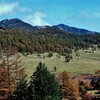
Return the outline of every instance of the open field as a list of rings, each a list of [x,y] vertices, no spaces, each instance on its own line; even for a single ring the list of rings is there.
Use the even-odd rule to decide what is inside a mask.
[[[65,70],[71,74],[82,74],[80,73],[87,74],[94,74],[97,69],[100,69],[100,50],[98,50],[94,53],[87,53],[83,51],[79,51],[80,56],[78,57],[75,56],[75,52],[73,52],[73,60],[72,60],[69,62],[68,63],[64,61],[64,57],[62,55],[59,59],[57,56],[57,53],[53,53],[53,56],[51,57],[45,57],[45,59],[42,59],[44,58],[42,57],[47,55],[47,53],[43,54],[39,54],[42,56],[38,57],[40,56],[37,56],[37,54],[33,54],[31,55],[25,56],[21,54],[20,53],[22,61],[22,66],[25,67],[29,76],[32,75],[33,71],[35,71],[36,67],[37,66],[39,62],[45,63],[45,64],[51,72],[54,72],[54,69],[53,69],[55,65],[57,68],[56,74],[57,73],[61,72]]]

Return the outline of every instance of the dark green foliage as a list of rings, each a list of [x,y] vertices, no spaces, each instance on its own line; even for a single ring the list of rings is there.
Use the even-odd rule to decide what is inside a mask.
[[[89,47],[93,47],[93,45],[98,45],[96,46],[100,47],[100,34],[96,34],[96,33],[94,34],[82,35],[71,33],[65,32],[57,29],[51,28],[48,27],[48,28],[43,29],[29,33],[29,32],[18,31],[16,30],[11,30],[7,32],[9,35],[8,45],[15,47],[21,52],[24,54],[24,53],[31,54],[34,52],[50,52],[48,51],[57,52],[61,54],[64,53],[70,53],[71,55],[72,49],[78,48],[79,49],[83,48],[84,49],[88,49]],[[0,48],[3,49],[4,49],[6,43],[5,42],[5,34],[6,36],[5,32],[0,32]]]
[[[30,92],[32,98],[32,94],[33,96],[35,92],[35,99],[30,99],[33,100],[61,100],[62,98],[62,94],[59,86],[55,80],[54,75],[50,73],[47,69],[44,64],[40,63],[39,64],[37,67],[36,72],[34,72],[31,78],[30,85],[29,87],[32,87],[30,88],[31,90],[31,94]],[[32,90],[33,88],[33,92]]]
[[[79,51],[78,53],[79,48],[75,48],[74,52],[77,54],[75,54],[78,58],[80,55]]]
[[[29,84],[28,88],[27,86],[27,92],[26,90],[27,95],[26,96],[26,100],[37,100],[35,94],[34,85],[33,84]]]
[[[43,32],[45,34],[40,33],[38,30],[38,32],[36,31],[35,33],[35,31],[31,33],[24,32],[18,31],[11,31],[9,32],[8,30],[9,38],[9,45],[17,48],[19,52],[20,52],[26,55],[28,54],[32,54],[34,52],[39,52],[37,53],[45,52],[49,52],[49,51],[61,53],[67,52],[67,50],[66,48],[69,48],[66,43],[66,41],[61,38],[58,38],[58,37],[51,34],[49,35]],[[5,41],[4,42],[5,33],[3,32],[1,33],[0,34],[0,46],[1,44],[0,48],[4,49]],[[71,51],[71,49],[68,49],[69,50]]]
[[[47,56],[50,57],[54,56],[53,55],[52,51],[51,53],[50,51]]]
[[[27,84],[28,86],[27,81],[25,78],[21,78],[17,83],[16,90],[14,91],[15,99],[16,100],[28,100],[26,99],[27,93]]]
[[[53,71],[57,71],[57,67],[55,65],[53,69],[55,70]]]
[[[65,62],[70,62],[68,61],[72,60],[72,56],[69,54],[65,54]]]

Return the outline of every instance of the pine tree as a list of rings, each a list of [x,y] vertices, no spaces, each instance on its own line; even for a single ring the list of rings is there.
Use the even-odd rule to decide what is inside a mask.
[[[33,90],[35,99],[30,99],[33,100],[61,100],[62,98],[62,94],[59,86],[55,80],[54,75],[49,72],[45,65],[46,64],[39,63],[39,65],[37,67],[36,72],[34,72],[31,78],[30,85]]]
[[[35,94],[34,86],[35,85],[31,84],[27,87],[26,94],[27,92],[26,99],[27,100],[37,100]]]
[[[27,84],[28,86],[27,80],[23,77],[21,77],[19,81],[18,80],[17,84],[15,92],[14,90],[15,100],[28,100],[26,99],[27,91]]]

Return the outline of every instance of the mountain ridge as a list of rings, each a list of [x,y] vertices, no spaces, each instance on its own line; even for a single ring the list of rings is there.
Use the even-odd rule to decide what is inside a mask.
[[[18,18],[15,18],[11,19],[5,19],[1,21],[0,22],[0,26],[6,28],[10,28],[20,30],[26,30],[27,28],[27,32],[28,31],[32,30],[31,31],[35,29],[33,26],[23,21]]]
[[[97,33],[99,32],[92,31],[85,29],[78,28],[70,26],[64,24],[60,24],[51,26],[33,26],[30,24],[25,22],[18,18],[15,18],[11,19],[5,19],[0,21],[0,27],[9,28],[20,30],[25,31],[29,31],[30,32],[36,30],[40,30],[44,28],[49,28],[47,27],[51,28],[49,27],[54,28],[60,30],[62,30],[66,32],[74,33],[79,34],[92,34]]]
[[[67,25],[63,24],[60,24],[52,26],[57,29],[63,30],[67,32],[75,33],[80,34],[92,34],[97,33],[95,31],[91,31],[87,29],[74,27]]]

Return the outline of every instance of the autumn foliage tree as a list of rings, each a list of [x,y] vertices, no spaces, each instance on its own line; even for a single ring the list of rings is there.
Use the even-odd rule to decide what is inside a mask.
[[[72,79],[70,77],[66,71],[65,71],[59,75],[57,79],[59,84],[61,87],[62,91],[64,95],[64,98],[70,100],[77,100],[79,97],[79,92],[78,88],[74,83]]]
[[[8,93],[9,93],[11,89],[9,91],[8,79],[7,70],[6,66],[0,66],[0,100],[7,99],[8,97]],[[11,84],[12,84],[12,83],[11,82]]]
[[[2,44],[3,45],[3,49],[1,50],[0,51],[1,52],[0,55],[1,56],[0,59],[0,69],[1,67],[0,73],[0,77],[1,75],[0,80],[0,92],[1,90],[0,94],[2,99],[1,100],[5,99],[6,98],[11,100],[11,98],[13,95],[13,93],[16,87],[16,83],[18,79],[19,79],[23,72],[23,68],[21,67],[20,62],[21,62],[20,57],[18,53],[16,48],[12,45],[10,45],[9,37],[10,39],[8,32],[10,31],[5,31],[4,37],[3,35],[4,40]]]

